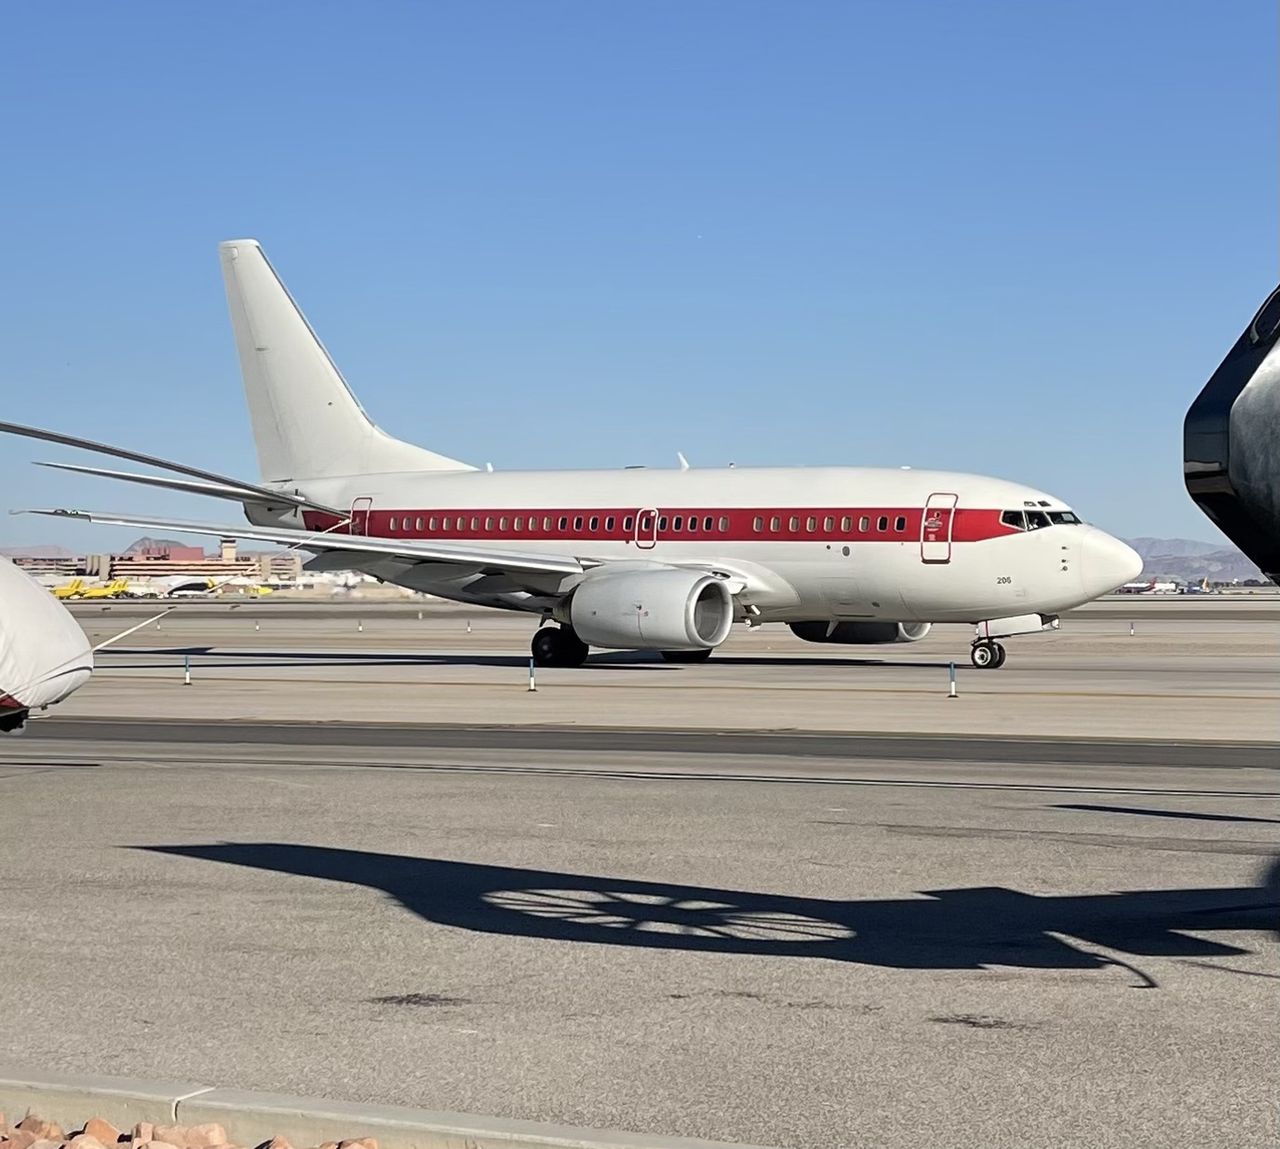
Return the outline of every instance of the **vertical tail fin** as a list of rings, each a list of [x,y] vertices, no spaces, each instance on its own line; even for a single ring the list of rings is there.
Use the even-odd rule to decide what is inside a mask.
[[[255,240],[245,239],[220,243],[220,257],[250,415],[263,480],[296,482],[314,478],[400,471],[472,470],[468,465],[391,437],[371,422]]]

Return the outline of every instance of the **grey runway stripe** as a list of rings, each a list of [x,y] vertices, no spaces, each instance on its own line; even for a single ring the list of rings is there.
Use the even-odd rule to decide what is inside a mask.
[[[513,766],[481,763],[397,763],[378,759],[361,761],[330,759],[246,759],[229,762],[223,758],[183,755],[181,762],[170,762],[162,752],[145,750],[133,753],[103,754],[98,762],[66,761],[57,758],[13,764],[28,770],[80,769],[113,765],[163,766],[171,769],[210,768],[242,772],[283,769],[412,771],[416,772],[576,778],[631,781],[745,783],[866,787],[1094,794],[1116,794],[1197,798],[1258,799],[1280,799],[1280,791],[1224,790],[1182,788],[954,780],[921,778],[870,778],[793,774],[789,775],[606,768],[600,767]]]
[[[110,742],[233,744],[380,748],[608,752],[719,754],[838,759],[925,760],[1003,764],[1090,764],[1170,767],[1275,769],[1280,766],[1280,744],[1012,738],[829,733],[674,731],[643,729],[594,729],[536,726],[464,726],[313,722],[309,723],[114,720],[50,718],[31,723],[31,736],[43,740]]]
[[[606,769],[594,769],[473,764],[401,764],[379,762],[375,763],[325,763],[356,768],[487,774],[588,777],[604,779],[654,781],[696,781],[845,786],[1081,793],[1092,794],[1133,794],[1159,796],[1280,799],[1280,791],[1205,790],[1070,784],[983,782],[930,779],[888,779],[802,775],[777,775]],[[273,767],[276,762],[262,764]]]

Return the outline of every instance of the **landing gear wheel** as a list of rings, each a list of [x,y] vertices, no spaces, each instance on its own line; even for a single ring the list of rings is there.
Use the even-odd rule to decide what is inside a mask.
[[[1001,643],[994,643],[996,654],[996,660],[992,668],[997,669],[1001,668],[1005,663],[1007,656],[1006,648]]]
[[[547,626],[536,631],[531,643],[531,654],[536,665],[542,666],[565,667],[581,666],[585,661],[589,652],[589,646],[580,640],[574,631],[566,627]]]
[[[590,648],[588,644],[582,641],[570,627],[560,627],[559,631],[561,647],[559,666],[578,667],[584,664],[589,654]]]
[[[984,640],[974,644],[971,649],[971,660],[974,667],[980,669],[993,669],[998,667],[1002,661],[1003,649],[998,643]]]
[[[660,652],[661,656],[665,661],[673,663],[696,663],[708,661],[713,652],[712,648],[696,650],[665,650]]]

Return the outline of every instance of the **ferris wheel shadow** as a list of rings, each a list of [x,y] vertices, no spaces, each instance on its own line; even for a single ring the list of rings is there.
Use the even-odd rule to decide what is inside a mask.
[[[999,886],[935,890],[900,899],[828,900],[281,843],[223,843],[140,847],[151,852],[356,885],[383,891],[426,921],[481,933],[595,944],[718,953],[822,958],[905,969],[975,969],[990,965],[1046,969],[1093,969],[1119,963],[1071,942],[1090,943],[1131,955],[1197,958],[1236,956],[1253,952],[1236,944],[1184,932],[1263,931],[1280,939],[1280,856],[1270,862],[1259,886],[1147,890],[1085,895],[1039,896]]]

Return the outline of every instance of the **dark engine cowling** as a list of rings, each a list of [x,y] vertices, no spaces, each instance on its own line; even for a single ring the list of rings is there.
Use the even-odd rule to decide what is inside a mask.
[[[799,638],[807,642],[856,645],[916,642],[927,636],[931,629],[931,623],[910,623],[867,621],[832,622],[825,620],[789,624],[791,631]]]

